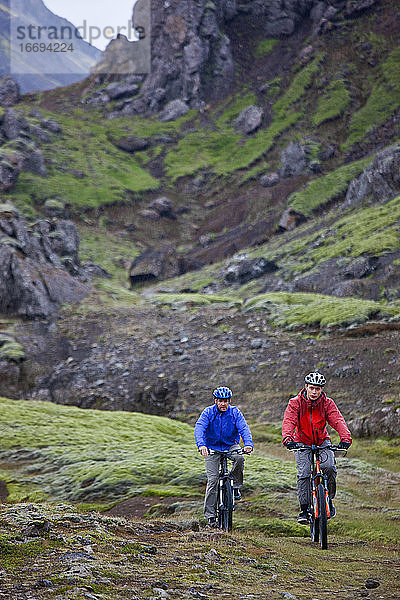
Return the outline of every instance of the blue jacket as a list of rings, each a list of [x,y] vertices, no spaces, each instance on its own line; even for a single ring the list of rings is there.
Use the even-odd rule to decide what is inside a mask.
[[[194,433],[197,447],[204,446],[210,449],[224,451],[228,450],[233,445],[239,443],[240,437],[242,437],[245,446],[249,446],[254,447],[250,430],[242,413],[237,407],[229,405],[226,412],[220,412],[215,404],[204,409],[196,423]]]

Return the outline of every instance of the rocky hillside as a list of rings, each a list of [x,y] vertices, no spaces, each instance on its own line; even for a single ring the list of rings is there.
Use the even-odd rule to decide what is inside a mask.
[[[89,408],[136,410],[192,421],[209,397],[210,387],[223,381],[232,386],[246,411],[267,421],[280,420],[288,396],[301,386],[303,373],[318,367],[329,377],[330,388],[357,435],[399,434],[399,356],[400,80],[399,15],[394,0],[341,2],[294,1],[285,12],[279,2],[219,2],[154,3],[152,7],[152,72],[148,77],[131,74],[109,80],[98,74],[72,87],[20,98],[9,80],[3,81],[4,110],[1,118],[0,179],[3,196],[0,231],[2,329],[5,340],[0,348],[3,394],[17,398],[42,399]]]
[[[72,24],[67,20],[52,13],[47,7],[42,0],[4,0],[0,6],[0,75],[13,75],[23,93],[39,90],[51,89],[58,86],[64,86],[81,80],[88,75],[91,69],[100,59],[102,52],[74,34],[75,28],[82,24]],[[64,52],[56,54],[50,50],[38,52],[32,51],[32,44],[39,44],[54,45],[57,41],[60,45],[64,40],[70,42],[70,31],[72,31],[73,51]]]

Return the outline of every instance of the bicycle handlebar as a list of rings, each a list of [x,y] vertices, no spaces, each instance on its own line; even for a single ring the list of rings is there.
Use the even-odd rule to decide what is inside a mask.
[[[310,445],[302,444],[304,445],[297,447],[299,448],[287,449],[291,452],[303,451],[308,450],[331,450],[334,452],[339,451],[337,452],[342,452],[347,453],[348,449],[340,448],[336,445],[322,446],[314,445],[308,446]]]
[[[250,453],[244,451],[244,448],[239,448],[241,449],[235,449],[226,451],[222,451],[210,449],[208,449],[208,453],[211,455],[218,454],[222,455],[239,454],[245,454],[249,455]]]

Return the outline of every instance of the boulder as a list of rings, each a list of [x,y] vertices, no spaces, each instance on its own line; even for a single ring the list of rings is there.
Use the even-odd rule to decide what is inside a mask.
[[[354,436],[359,437],[377,437],[382,436],[395,438],[400,436],[400,409],[394,404],[389,404],[374,411],[368,415],[356,418],[349,422],[349,426]]]
[[[291,208],[287,208],[283,213],[279,222],[279,227],[280,231],[290,231],[296,228],[300,224],[306,220],[305,217]]]
[[[166,245],[157,250],[148,249],[133,261],[130,270],[129,276],[132,289],[136,285],[142,283],[165,279],[176,276],[180,274],[179,261],[177,254],[172,246]]]
[[[282,151],[281,159],[280,177],[286,178],[302,174],[307,168],[307,156],[305,147],[296,141],[297,142],[290,142],[288,146]]]
[[[260,22],[264,24],[264,32],[266,37],[274,37],[289,36],[293,34],[297,26],[309,13],[316,0],[291,0],[287,3],[280,0],[270,0],[266,2],[259,0],[253,2],[249,3],[249,10],[252,16],[256,18]]]
[[[189,110],[189,106],[183,100],[177,99],[168,103],[160,114],[158,119],[163,122],[166,122],[174,120],[186,114]]]
[[[14,106],[19,100],[20,93],[18,83],[14,79],[7,75],[0,76],[0,106],[7,107]]]
[[[351,0],[346,3],[345,15],[348,17],[352,17],[359,13],[364,11],[376,4],[377,0]]]
[[[6,110],[3,118],[1,130],[5,137],[9,140],[13,140],[20,136],[21,130],[27,128],[28,124],[25,118],[18,112],[10,108]]]
[[[6,157],[0,157],[0,191],[3,192],[9,190],[16,182],[19,176],[22,166],[22,162],[14,159],[9,159]]]
[[[140,88],[136,83],[129,83],[113,82],[104,89],[104,93],[108,96],[110,100],[114,100],[126,97],[131,97],[137,94]]]
[[[174,212],[172,202],[169,198],[165,197],[159,197],[152,201],[148,206],[148,210],[154,211],[161,217],[165,217],[173,219],[176,219],[176,216]]]
[[[400,193],[400,144],[398,143],[376,154],[375,158],[369,166],[365,168],[362,174],[351,182],[347,191],[344,206],[353,206],[367,201],[370,203],[381,203],[393,198]]]
[[[262,120],[264,112],[262,108],[254,105],[250,105],[241,111],[239,115],[234,124],[235,129],[247,134],[251,133],[260,127]]]
[[[240,256],[225,266],[224,280],[228,283],[237,283],[241,285],[251,280],[259,278],[268,273],[274,272],[279,269],[275,262],[266,259],[262,257],[258,258],[250,259],[245,256]]]
[[[280,179],[279,173],[275,172],[265,174],[261,176],[259,181],[261,186],[266,188],[275,186],[279,183]]]
[[[57,134],[61,134],[62,132],[62,128],[60,124],[56,121],[53,119],[41,119],[41,126],[46,129],[52,133]]]
[[[139,151],[144,151],[150,147],[150,140],[142,138],[135,136],[124,136],[116,140],[112,140],[115,145],[120,149],[130,153],[133,153]]]

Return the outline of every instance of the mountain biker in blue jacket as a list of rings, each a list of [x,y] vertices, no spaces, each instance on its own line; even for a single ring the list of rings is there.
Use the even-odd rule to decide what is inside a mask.
[[[214,404],[204,409],[195,425],[195,441],[199,451],[205,459],[207,482],[204,505],[204,514],[210,526],[216,527],[217,489],[220,457],[209,453],[209,449],[223,451],[238,449],[240,438],[244,441],[244,453],[251,453],[254,446],[250,430],[242,413],[237,407],[229,405],[233,392],[228,388],[223,386],[215,389],[213,393]],[[240,487],[243,483],[244,455],[234,454],[229,458],[233,461],[232,471],[235,499],[240,500]]]

